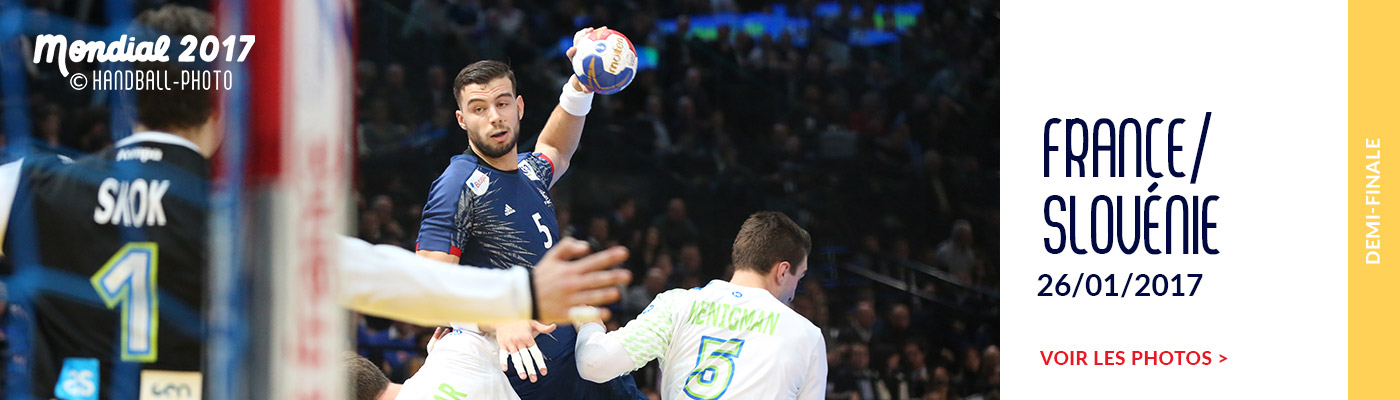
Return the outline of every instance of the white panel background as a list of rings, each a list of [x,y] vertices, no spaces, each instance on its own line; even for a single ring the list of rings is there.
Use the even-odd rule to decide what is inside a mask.
[[[1346,2],[1078,1],[1002,1],[1002,156],[1001,185],[1002,393],[1004,398],[1340,398],[1346,394],[1347,273],[1344,247],[1347,81]],[[1186,118],[1178,137],[1180,168],[1188,178],[1162,178],[1156,195],[1219,195],[1222,199],[1211,206],[1212,246],[1223,251],[1218,255],[1106,255],[1047,254],[1041,240],[1057,233],[1043,222],[1042,205],[1049,194],[1078,195],[1081,213],[1095,194],[1145,196],[1151,178],[1042,178],[1042,129],[1047,118],[1097,118]],[[1127,273],[1206,274],[1195,297],[1064,298],[1035,296],[1043,285],[1036,276],[1082,273],[1117,273],[1119,290]],[[1194,350],[1226,354],[1228,362],[1206,366],[1043,366],[1040,350]],[[1214,112],[1197,185],[1187,183],[1204,112]],[[1063,173],[1063,158],[1052,158],[1051,174]],[[1081,228],[1081,248],[1089,248],[1087,231]],[[1089,215],[1079,214],[1084,227]]]

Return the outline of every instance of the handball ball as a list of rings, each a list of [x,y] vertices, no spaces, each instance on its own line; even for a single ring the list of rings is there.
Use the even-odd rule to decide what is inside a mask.
[[[611,94],[619,92],[632,82],[636,74],[638,63],[638,58],[635,48],[627,37],[615,30],[605,28],[594,30],[574,41],[577,52],[571,61],[574,72],[581,84],[593,92],[601,94]]]

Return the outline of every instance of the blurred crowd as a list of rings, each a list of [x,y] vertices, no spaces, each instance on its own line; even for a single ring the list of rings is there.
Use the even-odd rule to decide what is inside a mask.
[[[452,156],[467,149],[466,134],[456,127],[451,82],[458,69],[480,59],[501,59],[513,66],[526,107],[521,127],[520,151],[530,151],[570,71],[559,42],[583,27],[607,26],[625,33],[636,46],[656,50],[656,67],[644,69],[622,93],[597,97],[571,168],[551,193],[562,233],[599,247],[629,246],[634,282],[614,309],[614,325],[631,320],[658,292],[728,278],[730,244],[745,216],[760,210],[782,211],[810,231],[814,243],[809,272],[792,306],[827,333],[830,399],[973,399],[998,397],[999,39],[998,2],[980,0],[929,0],[906,30],[892,29],[893,16],[870,13],[877,1],[842,1],[838,13],[818,15],[819,1],[788,1],[778,10],[812,22],[807,29],[774,36],[728,27],[702,32],[690,29],[690,18],[717,13],[774,12],[770,2],[743,0],[624,1],[366,0],[357,3],[355,207],[358,237],[412,249],[428,188]],[[26,67],[31,148],[79,156],[111,144],[111,113],[100,93],[71,90],[56,70]],[[370,317],[358,317],[360,352],[380,364],[399,383],[421,365],[430,328]],[[27,1],[26,5],[101,25],[102,10],[77,10],[67,1]],[[874,46],[853,45],[852,37],[871,30],[894,32],[898,40]],[[634,373],[645,392],[656,392],[656,363]]]

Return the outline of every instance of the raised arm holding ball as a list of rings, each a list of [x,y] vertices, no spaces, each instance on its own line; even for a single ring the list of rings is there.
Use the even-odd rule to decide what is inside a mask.
[[[463,154],[453,157],[448,167],[434,183],[424,208],[417,249],[419,255],[446,262],[490,268],[533,265],[561,239],[549,190],[567,170],[577,149],[594,93],[617,93],[635,77],[636,58],[634,49],[624,36],[606,28],[588,29],[575,33],[575,45],[566,52],[576,72],[562,88],[558,103],[542,130],[532,153],[518,153],[517,143],[526,100],[516,93],[516,77],[507,64],[489,60],[474,63],[459,71],[452,88],[458,107],[456,119],[469,138],[470,147]],[[405,384],[404,393],[431,399],[442,386],[465,390],[457,394],[479,393],[482,398],[609,398],[644,398],[628,376],[598,385],[581,379],[572,358],[576,333],[572,327],[544,325],[536,321],[525,320],[485,326],[468,323],[453,323],[453,331],[439,340],[420,373]]]

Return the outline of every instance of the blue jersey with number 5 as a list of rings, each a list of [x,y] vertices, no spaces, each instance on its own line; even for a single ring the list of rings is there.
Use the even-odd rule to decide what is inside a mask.
[[[472,154],[455,155],[445,172],[433,183],[429,199],[424,208],[417,246],[419,250],[441,251],[459,256],[461,265],[494,268],[517,266],[531,267],[560,239],[554,208],[548,193],[555,172],[552,160],[540,153],[520,153],[515,171],[499,171]],[[574,360],[575,330],[569,326],[560,326],[550,335],[537,335],[536,342],[545,357],[549,372],[534,383],[516,378],[514,369],[505,373],[522,400],[567,398],[574,399],[645,399],[628,376],[603,384],[594,384],[579,377]]]
[[[444,252],[460,257],[460,264],[487,268],[532,267],[559,238],[554,208],[548,192],[554,171],[552,161],[540,153],[520,153],[516,170],[507,171],[496,169],[472,154],[454,156],[446,170],[433,184],[422,214],[417,249]]]
[[[540,153],[520,153],[516,170],[498,170],[469,152],[453,157],[448,167],[433,184],[423,215],[416,249],[445,252],[460,257],[460,265],[489,268],[532,267],[559,238],[555,212],[548,191],[554,172],[552,160]],[[573,330],[557,329],[552,336],[563,343],[541,334],[536,340],[549,362],[550,374],[541,377],[538,383],[523,382],[525,392],[564,393],[575,391],[577,373],[573,366]],[[509,371],[513,385],[522,385]],[[566,378],[572,372],[573,380]],[[521,398],[531,398],[524,393]]]

